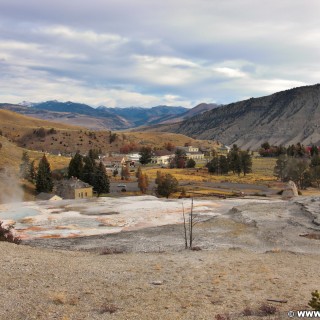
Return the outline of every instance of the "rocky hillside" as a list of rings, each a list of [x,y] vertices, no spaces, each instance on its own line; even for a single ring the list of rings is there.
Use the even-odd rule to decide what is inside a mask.
[[[191,118],[170,127],[165,127],[165,130],[183,134],[200,139],[214,139],[229,145],[235,143],[244,148],[258,148],[262,142],[267,141],[273,144],[283,144],[285,145],[300,142],[307,144],[313,143],[320,144],[320,84],[296,88],[280,92],[264,97],[250,99],[220,107]]]

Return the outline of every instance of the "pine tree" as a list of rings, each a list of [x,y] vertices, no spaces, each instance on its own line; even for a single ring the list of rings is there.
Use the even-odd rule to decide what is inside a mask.
[[[98,197],[103,193],[109,193],[110,191],[110,184],[109,180],[105,167],[101,161],[95,171],[94,180],[93,186],[98,195]]]
[[[186,165],[187,168],[194,168],[196,165],[196,163],[194,159],[188,159]]]
[[[20,165],[20,174],[21,178],[30,180],[30,159],[28,153],[29,152],[23,151],[22,160],[21,158],[22,162]]]
[[[152,155],[152,151],[150,147],[143,147],[140,149],[139,156],[140,154],[139,162],[143,165],[147,164],[151,162]]]
[[[185,168],[187,158],[186,155],[185,151],[181,149],[177,149],[175,153],[175,156],[173,160],[174,166],[177,168]]]
[[[69,178],[74,177],[81,178],[83,174],[83,159],[81,155],[80,155],[78,151],[70,161],[68,169],[68,176]]]
[[[35,160],[33,160],[30,165],[30,180],[33,184],[35,182],[37,173],[35,166]]]
[[[41,192],[51,192],[53,188],[53,181],[49,162],[44,154],[42,158],[39,163],[38,170],[36,178],[36,191],[40,193]]]
[[[274,168],[274,175],[282,181],[284,181],[285,174],[285,170],[287,162],[287,158],[286,155],[282,155],[280,156],[279,156],[276,162],[276,164]]]
[[[91,185],[92,186],[94,185],[94,181],[96,166],[95,162],[93,161],[92,160],[90,157],[86,156],[85,158],[84,156],[84,165],[83,167],[81,180]]]
[[[252,160],[251,156],[248,151],[240,151],[239,158],[240,156],[240,165],[241,171],[239,172],[243,172],[244,176],[249,173],[252,172]]]

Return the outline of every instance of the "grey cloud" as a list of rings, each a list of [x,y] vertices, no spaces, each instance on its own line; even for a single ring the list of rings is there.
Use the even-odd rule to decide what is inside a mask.
[[[22,83],[17,77],[39,79],[38,86],[42,86],[41,96],[65,97],[73,89],[79,96],[79,102],[91,92],[98,96],[96,103],[104,99],[111,99],[113,104],[124,103],[130,105],[130,98],[141,101],[141,105],[148,105],[154,101],[164,101],[169,96],[177,96],[190,103],[205,99],[225,103],[249,96],[258,96],[274,90],[280,90],[294,84],[311,84],[316,81],[320,71],[318,59],[320,48],[318,44],[320,39],[318,16],[320,2],[313,0],[306,2],[296,0],[270,1],[264,3],[253,0],[232,1],[204,0],[174,0],[167,2],[144,0],[131,1],[123,0],[94,0],[83,2],[73,0],[52,2],[36,0],[21,1],[15,0],[2,0],[0,6],[0,62],[0,68],[5,68],[7,88],[11,86],[10,97],[14,97],[14,90],[19,91],[19,96],[25,92],[24,100],[35,100],[39,99],[29,87],[24,90]],[[70,90],[61,90],[61,78],[69,79]],[[11,70],[20,70],[16,74]]]

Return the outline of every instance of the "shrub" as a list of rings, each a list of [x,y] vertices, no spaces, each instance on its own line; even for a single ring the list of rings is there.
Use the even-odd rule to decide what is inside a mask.
[[[312,297],[308,304],[311,307],[315,310],[318,311],[320,311],[320,294],[317,289],[316,291],[315,289],[315,291],[311,293]]]
[[[17,237],[12,233],[13,225],[10,225],[6,227],[3,226],[3,222],[1,220],[0,222],[0,241],[10,242],[11,243],[20,244],[21,242],[21,241],[20,237]]]
[[[187,168],[194,168],[196,164],[195,160],[191,159],[188,159],[186,165]]]
[[[50,134],[57,134],[57,132],[54,128],[50,128],[52,129],[49,129],[47,133]]]
[[[112,304],[106,303],[101,307],[100,312],[100,314],[108,313],[112,314],[116,312],[119,308],[116,306]]]
[[[262,304],[259,309],[261,313],[262,316],[271,315],[275,314],[277,310],[276,307],[266,304]]]
[[[42,127],[38,129],[36,129],[35,128],[34,133],[37,137],[44,138],[46,135],[46,130]]]

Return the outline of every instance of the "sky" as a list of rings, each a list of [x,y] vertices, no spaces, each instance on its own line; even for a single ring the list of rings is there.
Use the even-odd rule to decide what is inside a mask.
[[[147,107],[162,105],[193,107],[202,102],[225,104],[253,97],[265,96],[281,90],[318,83],[320,76],[320,1],[316,0],[165,0],[161,1],[147,0],[92,0],[88,1],[70,0],[0,0],[0,102],[17,103],[24,101],[38,102],[50,100],[81,102],[94,106],[120,107],[137,106]]]

